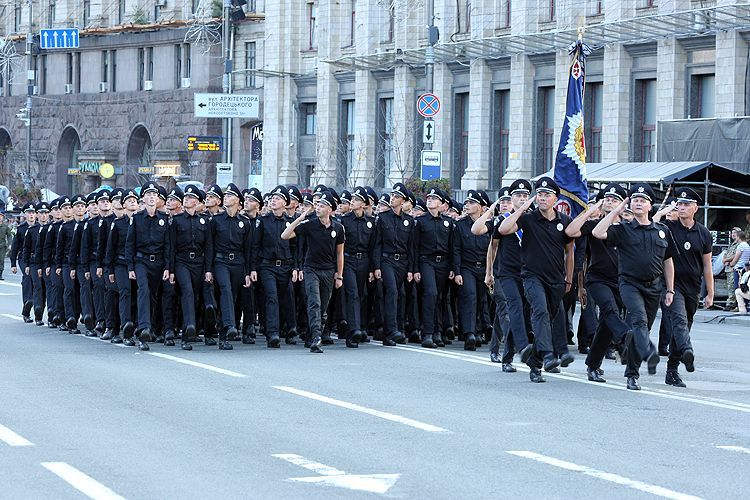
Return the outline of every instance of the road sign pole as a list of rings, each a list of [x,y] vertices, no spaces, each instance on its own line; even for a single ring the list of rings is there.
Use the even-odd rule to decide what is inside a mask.
[[[434,81],[434,50],[433,48],[435,41],[433,34],[434,28],[434,0],[427,0],[427,18],[428,22],[427,31],[427,35],[429,44],[426,49],[425,58],[426,93],[433,93]],[[427,143],[423,143],[423,149],[429,149],[431,145]]]
[[[32,9],[33,7],[32,0],[28,0],[28,19],[29,25],[26,40],[27,72],[27,97],[26,101],[27,119],[28,117],[26,135],[27,140],[26,147],[26,173],[27,179],[24,179],[24,185],[31,182],[32,178],[31,173],[31,151],[32,129],[32,101],[33,89],[35,81],[35,75],[32,50],[33,46],[33,22]]]
[[[222,89],[224,94],[231,94],[231,84],[232,66],[230,36],[230,14],[232,5],[231,0],[223,0],[223,31],[222,38],[224,58],[224,72],[222,82]],[[222,135],[226,141],[227,147],[223,153],[222,157],[225,164],[231,162],[231,151],[232,145],[231,136],[232,132],[231,128],[232,122],[232,118],[224,118],[222,121]]]

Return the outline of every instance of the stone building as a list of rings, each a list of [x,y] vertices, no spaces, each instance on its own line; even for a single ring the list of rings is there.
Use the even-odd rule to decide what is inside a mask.
[[[725,0],[434,0],[434,23],[441,34],[435,47],[434,92],[441,100],[432,149],[442,151],[442,174],[456,190],[500,187],[504,179],[533,176],[552,167],[564,114],[569,57],[567,49],[581,26],[585,27],[584,39],[595,49],[587,61],[585,128],[589,162],[655,161],[657,124],[666,120],[743,116],[747,114],[749,7]],[[231,48],[234,60],[232,92],[261,95],[261,114],[258,120],[232,120],[231,158],[236,183],[269,188],[280,182],[309,186],[319,183],[345,187],[365,183],[380,187],[419,174],[423,119],[416,112],[416,99],[426,90],[425,61],[428,51],[427,0],[247,0],[248,19],[235,25]],[[68,170],[78,160],[116,162],[119,183],[130,183],[141,167],[153,167],[157,160],[179,164],[182,176],[212,182],[218,155],[186,154],[184,141],[187,134],[220,135],[221,121],[193,118],[192,95],[198,91],[221,92],[221,54],[217,47],[207,54],[182,42],[195,4],[171,0],[70,0],[64,13],[58,0],[53,25],[92,26],[81,38],[81,50],[72,54],[48,53],[37,59],[39,97],[33,101],[39,114],[33,137],[33,151],[47,154],[39,178],[59,188],[74,185]],[[25,82],[16,79],[6,88],[0,109],[0,146],[12,144],[5,158],[23,156],[26,131],[14,115],[23,104]],[[8,33],[24,32],[24,4],[0,0],[0,26]],[[48,22],[49,0],[42,0],[41,25]],[[150,24],[131,26],[137,14]],[[116,51],[116,68],[104,55]],[[102,81],[111,86],[100,93]]]

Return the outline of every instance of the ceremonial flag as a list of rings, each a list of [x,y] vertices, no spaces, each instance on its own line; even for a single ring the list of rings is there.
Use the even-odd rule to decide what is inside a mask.
[[[587,207],[589,194],[587,185],[586,160],[586,151],[584,135],[584,128],[583,99],[585,84],[585,58],[590,52],[590,48],[579,39],[572,45],[569,51],[572,56],[566,102],[566,112],[552,176],[560,188],[561,192],[556,208],[563,213],[575,217]]]

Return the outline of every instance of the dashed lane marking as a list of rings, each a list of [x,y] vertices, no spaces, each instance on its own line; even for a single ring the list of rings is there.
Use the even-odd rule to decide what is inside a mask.
[[[42,466],[56,475],[85,495],[94,500],[124,500],[124,498],[102,484],[74,467],[64,462],[41,462]]]
[[[10,446],[17,447],[27,447],[34,446],[34,444],[21,436],[10,429],[0,424],[0,440],[1,440]]]

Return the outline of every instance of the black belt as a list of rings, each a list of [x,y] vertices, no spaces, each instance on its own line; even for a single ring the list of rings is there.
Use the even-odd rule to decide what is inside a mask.
[[[367,257],[368,255],[367,253],[359,252],[355,253],[344,253],[345,256],[348,257],[359,259],[361,259]]]
[[[468,268],[473,267],[479,269],[479,268],[483,268],[486,266],[486,262],[462,262],[460,267],[464,267]]]
[[[229,260],[232,261],[237,260],[243,257],[243,254],[239,252],[233,252],[229,253],[216,253],[215,256],[216,258]]]
[[[261,259],[261,263],[271,265],[276,267],[280,267],[284,265],[289,265],[293,263],[293,259]]]
[[[383,253],[383,257],[390,258],[391,258],[396,261],[398,261],[407,257],[407,253]]]
[[[433,261],[437,263],[440,263],[447,259],[448,256],[443,254],[433,254],[431,255],[423,255],[422,258]]]
[[[158,260],[162,260],[162,255],[160,254],[147,254],[140,252],[136,252],[136,257],[146,259],[151,262],[155,262]]]
[[[192,260],[199,259],[204,257],[204,254],[201,252],[182,252],[177,254],[178,259],[179,258],[186,258]]]

